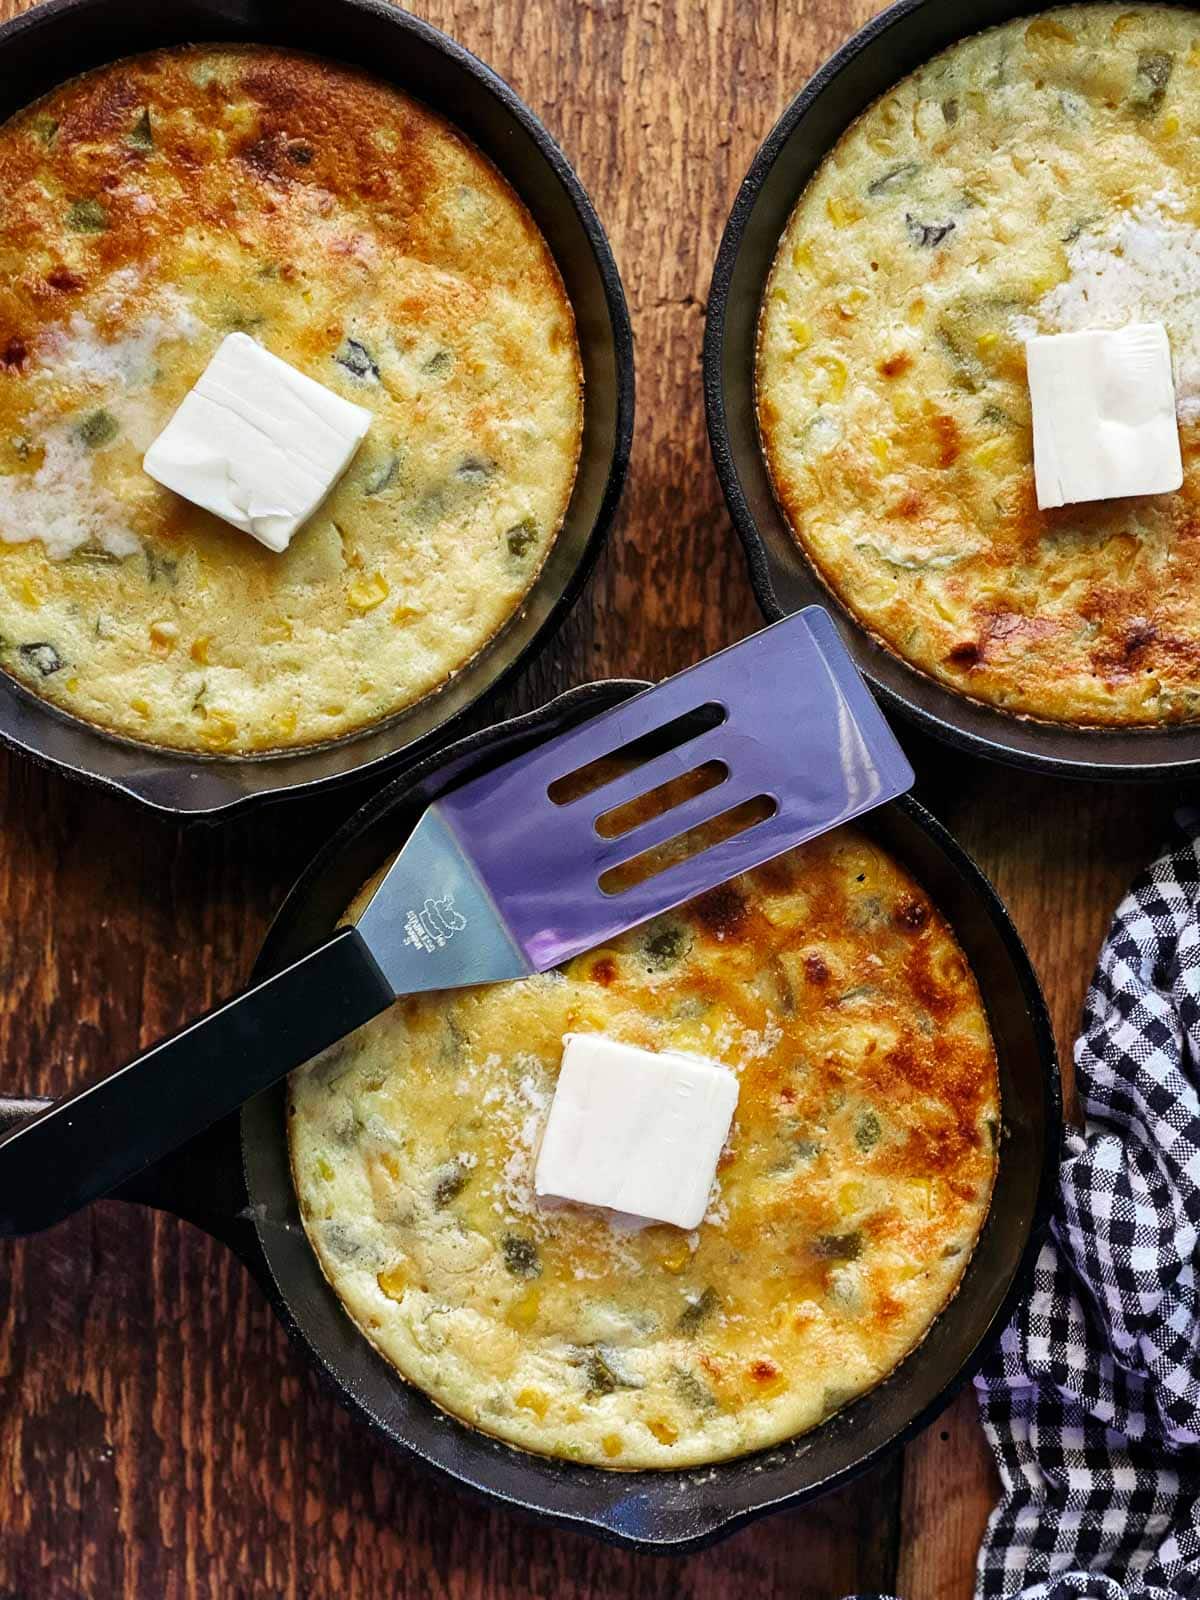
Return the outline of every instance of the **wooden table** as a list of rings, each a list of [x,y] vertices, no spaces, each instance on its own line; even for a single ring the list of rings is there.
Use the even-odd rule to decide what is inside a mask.
[[[856,1590],[897,1590],[910,1600],[960,1600],[971,1592],[975,1550],[996,1485],[968,1392],[902,1455],[813,1507],[760,1523],[709,1552],[680,1561],[636,1557],[465,1504],[408,1469],[320,1392],[239,1263],[195,1229],[141,1209],[109,1203],[27,1244],[0,1247],[0,1600],[176,1600],[409,1596],[442,1600],[574,1600],[614,1594],[706,1600],[739,1591],[767,1600],[822,1600]],[[705,298],[721,225],[756,147],[786,102],[823,58],[877,7],[868,0],[427,0],[415,9],[469,46],[508,79],[563,143],[609,230],[630,299],[637,342],[639,418],[632,473],[614,540],[561,637],[505,705],[521,708],[596,675],[666,675],[755,628],[759,618],[708,457],[699,382]],[[14,760],[0,759],[0,1055],[3,1089],[57,1092],[142,1047],[239,985],[282,892],[351,801],[306,802],[216,831],[181,831]],[[907,734],[924,798],[971,850],[1005,897],[1037,963],[1066,1052],[1098,943],[1118,896],[1161,834],[1175,796],[1164,791],[1048,782],[951,756]],[[0,18],[22,8],[22,0],[0,0]]]

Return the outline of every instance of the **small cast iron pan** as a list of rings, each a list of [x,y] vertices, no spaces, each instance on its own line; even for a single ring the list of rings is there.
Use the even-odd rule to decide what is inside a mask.
[[[867,818],[869,831],[912,870],[953,925],[980,984],[998,1049],[1003,1110],[998,1177],[989,1217],[958,1293],[921,1344],[884,1383],[812,1432],[777,1448],[697,1471],[616,1473],[526,1454],[451,1419],[393,1371],[354,1326],[327,1284],[302,1230],[289,1168],[283,1085],[259,1097],[230,1119],[127,1187],[123,1196],[172,1210],[228,1242],[253,1271],[297,1344],[344,1405],[405,1454],[486,1500],[645,1551],[697,1549],[767,1511],[799,1504],[841,1483],[899,1445],[936,1414],[977,1367],[1003,1328],[1028,1277],[1047,1221],[1056,1179],[1062,1122],[1059,1078],[1052,1032],[1033,970],[1001,902],[970,860],[923,808],[906,796]],[[539,711],[468,738],[398,779],[354,816],[326,846],[287,898],[265,942],[255,977],[280,968],[327,935],[365,879],[401,845],[425,805],[448,787],[627,697],[645,685],[627,682],[599,682],[570,691]],[[0,1101],[0,1129],[45,1104]]]
[[[166,45],[205,41],[274,43],[365,68],[444,114],[494,162],[529,209],[553,252],[575,313],[585,380],[584,432],[577,479],[563,528],[524,606],[499,636],[441,690],[371,730],[308,751],[240,758],[180,755],[109,735],[50,707],[0,672],[0,742],[73,776],[131,796],[156,810],[183,818],[222,816],[260,800],[326,787],[410,760],[536,654],[562,622],[594,563],[615,513],[628,464],[634,413],[634,374],[631,330],[620,277],[601,224],[574,172],[545,127],[498,76],[440,31],[381,0],[174,0],[168,5],[146,5],[143,0],[48,0],[0,28],[0,121],[72,75],[131,54]]]
[[[1085,729],[1020,718],[972,701],[914,670],[875,639],[828,590],[796,542],[775,499],[758,440],[755,403],[756,334],[762,293],[787,219],[807,182],[846,128],[882,94],[947,46],[964,37],[1042,8],[1028,0],[980,0],[968,7],[951,0],[900,0],[853,36],[793,100],[762,145],[739,191],[723,236],[710,288],[704,350],[704,378],[709,434],[718,475],[748,560],[751,580],[763,612],[771,620],[816,600],[833,611],[855,660],[890,710],[901,713],[947,743],[977,755],[1058,775],[1103,779],[1155,779],[1193,775],[1200,771],[1200,725],[1128,730]]]

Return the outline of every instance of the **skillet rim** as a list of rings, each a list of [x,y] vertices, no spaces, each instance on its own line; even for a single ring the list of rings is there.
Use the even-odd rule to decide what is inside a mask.
[[[555,190],[541,214],[559,211],[576,237],[572,247],[596,279],[588,307],[570,297],[577,319],[587,313],[600,329],[598,359],[613,372],[588,380],[606,392],[611,409],[611,442],[601,441],[595,514],[565,578],[546,590],[545,614],[514,653],[504,642],[534,607],[546,567],[503,628],[447,682],[403,712],[325,745],[240,758],[176,751],[117,736],[49,704],[4,672],[0,674],[0,746],[86,785],[129,798],[153,812],[185,822],[216,822],[283,799],[319,793],[405,770],[460,731],[463,723],[536,661],[564,624],[595,566],[616,517],[628,473],[632,445],[636,392],[632,325],[619,268],[596,207],[556,139],[504,78],[464,46],[425,20],[381,0],[308,0],[308,11],[351,13],[367,27],[388,30],[441,57],[458,81],[458,91],[494,101],[499,118],[528,141],[527,149],[508,150],[500,132],[486,145],[474,126],[466,134],[502,173],[522,202],[532,210],[529,192],[543,182]],[[279,42],[273,35],[269,0],[185,0],[163,11],[143,12],[120,0],[46,0],[0,24],[0,65],[6,61],[15,40],[53,54],[54,40],[82,17],[96,27],[109,11],[119,13],[122,47],[90,64],[98,67],[129,54],[190,41]],[[423,101],[460,128],[473,120],[415,86],[416,70],[402,81],[398,71],[349,61]],[[481,672],[483,683],[450,711],[436,711],[441,698],[455,695],[470,673]],[[423,712],[435,719],[424,731],[405,737],[405,724]],[[47,72],[50,87],[89,67]],[[319,52],[302,42],[291,47],[343,62],[336,48]],[[566,280],[565,256],[551,247],[560,271]]]
[[[1041,1083],[1044,1136],[1036,1195],[1019,1261],[989,1320],[973,1334],[972,1351],[928,1402],[882,1443],[840,1470],[799,1489],[775,1493],[770,1484],[796,1461],[772,1461],[790,1442],[710,1467],[680,1471],[618,1473],[532,1455],[499,1441],[445,1413],[393,1369],[359,1334],[364,1360],[433,1411],[462,1449],[443,1453],[467,1458],[473,1480],[388,1424],[308,1336],[302,1324],[304,1296],[297,1311],[278,1276],[263,1222],[268,1208],[256,1168],[265,1158],[263,1140],[275,1140],[290,1178],[285,1125],[286,1089],[282,1084],[243,1108],[240,1130],[242,1170],[254,1231],[254,1268],[278,1316],[324,1384],[348,1411],[407,1459],[476,1500],[645,1553],[684,1554],[700,1550],[769,1513],[806,1503],[852,1480],[906,1443],[933,1420],[982,1365],[1029,1283],[1048,1228],[1056,1187],[1063,1128],[1062,1088],[1053,1029],[1036,972],[1004,904],[986,877],[944,826],[908,794],[890,805],[930,842],[995,931],[1024,998]],[[253,972],[256,980],[293,956],[299,947],[291,932],[329,868],[395,809],[439,790],[438,774],[450,766],[456,777],[500,741],[562,726],[567,717],[604,707],[648,686],[636,680],[599,680],[571,689],[535,710],[471,734],[398,777],[356,811],[321,848],[284,900],[267,934]],[[693,1530],[655,1536],[622,1527],[622,1509],[634,1503],[638,1522],[644,1524],[656,1483],[674,1487],[701,1480]],[[579,1477],[602,1490],[591,1512],[564,1509],[533,1492],[547,1481],[547,1462],[551,1472]],[[760,1462],[765,1494],[731,1509],[710,1503],[723,1469],[733,1483],[748,1463]],[[486,1480],[514,1460],[516,1478],[528,1477],[529,1462],[542,1470],[519,1492]],[[353,1325],[322,1276],[321,1283],[351,1330]],[[901,1375],[920,1344],[883,1383]]]
[[[852,656],[886,710],[956,750],[1029,771],[1081,780],[1135,783],[1186,779],[1200,774],[1200,723],[1121,728],[1060,724],[1010,714],[952,690],[911,666],[863,625],[827,585],[786,524],[763,465],[755,425],[753,447],[747,451],[734,441],[727,369],[747,353],[741,343],[735,358],[727,354],[730,303],[739,267],[763,192],[781,160],[802,143],[815,107],[846,89],[846,76],[866,52],[888,53],[892,31],[909,23],[936,33],[936,41],[896,53],[915,58],[861,104],[852,88],[854,109],[830,142],[823,139],[813,172],[850,124],[886,90],[946,47],[997,25],[1052,8],[1035,0],[990,0],[968,16],[947,0],[896,0],[844,41],[790,100],[759,147],[737,191],[721,237],[708,295],[702,359],[707,431],[715,470],[746,560],[751,585],[765,618],[774,622],[794,608],[779,599],[780,580],[800,593],[795,607],[819,602],[833,615]],[[762,473],[773,526],[765,532],[751,507],[741,463]],[[781,230],[771,230],[766,268],[758,278],[752,345],[756,342],[758,306]],[[1185,9],[1197,9],[1189,0],[1164,0]],[[793,571],[781,573],[780,549]],[[793,191],[788,213],[807,181]],[[954,27],[936,25],[944,16]]]

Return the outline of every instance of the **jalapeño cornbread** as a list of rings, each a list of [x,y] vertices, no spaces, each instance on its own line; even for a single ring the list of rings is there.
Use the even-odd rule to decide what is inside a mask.
[[[175,49],[126,60],[68,83],[0,128],[0,666],[61,708],[133,739],[195,751],[240,753],[328,741],[396,712],[434,690],[485,646],[518,609],[557,534],[571,494],[581,432],[581,372],[571,309],[545,241],[506,181],[451,125],[404,95],[352,69],[280,50],[250,46]],[[375,416],[347,476],[279,556],[161,487],[142,472],[141,458],[228,333],[238,331]]]
[[[805,553],[849,610],[901,658],[959,691],[1014,713],[1078,724],[1159,724],[1200,716],[1200,582],[1197,454],[1200,386],[1200,14],[1182,8],[1081,5],[1024,18],[954,45],[883,97],[846,132],[803,193],[784,233],[762,305],[757,378],[760,433],[778,499]],[[1173,351],[1185,481],[1177,494],[1037,510],[1024,341],[1027,336],[1162,321]]]
[[[449,1412],[515,1445],[600,1466],[672,1468],[730,1457],[804,1431],[883,1378],[920,1339],[954,1292],[988,1211],[1000,1114],[994,1048],[976,984],[947,924],[907,873],[857,831],[843,828],[546,975],[471,991],[406,999],[292,1078],[289,1123],[293,1170],[303,1221],[329,1282],[367,1338],[409,1379]],[[704,1223],[692,1234],[663,1224],[630,1229],[600,1210],[536,1201],[533,1169],[567,1032],[596,1032],[649,1049],[691,1051],[724,1063],[740,1076],[740,1098]]]

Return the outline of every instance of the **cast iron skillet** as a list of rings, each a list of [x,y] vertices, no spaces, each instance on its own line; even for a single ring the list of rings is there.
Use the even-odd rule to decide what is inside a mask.
[[[278,43],[364,67],[442,112],[470,137],[507,177],[533,215],[552,249],[574,309],[585,374],[584,430],[578,476],[563,528],[522,610],[486,649],[441,691],[370,731],[304,752],[242,759],[180,755],[112,736],[56,711],[0,672],[0,741],[64,772],[124,793],[160,811],[182,817],[216,817],[259,800],[328,786],[411,758],[534,655],[560,624],[590,571],[615,512],[628,463],[633,424],[634,376],[630,325],[620,277],[600,222],[569,164],[545,128],[498,76],[442,33],[382,0],[172,0],[170,5],[146,5],[143,0],[50,0],[0,28],[0,120],[75,73],[156,46],[209,40]]]
[[[1030,0],[981,0],[967,8],[953,0],[900,0],[854,35],[792,101],[760,149],[740,189],[723,236],[710,290],[704,349],[704,378],[709,434],[717,471],[749,564],[751,580],[764,614],[771,620],[816,600],[834,613],[853,656],[890,711],[900,712],[949,744],[981,756],[1061,775],[1109,779],[1150,779],[1195,774],[1200,768],[1200,726],[1131,730],[1082,729],[1018,718],[972,701],[914,670],[874,639],[825,586],[797,544],[774,497],[758,440],[754,401],[754,359],[760,299],[786,220],[808,180],[848,125],[900,79],[958,39],[1041,8]]]
[[[283,1085],[247,1104],[238,1119],[230,1119],[127,1187],[123,1196],[173,1210],[228,1242],[252,1269],[295,1341],[345,1406],[402,1451],[462,1488],[496,1503],[649,1552],[699,1548],[765,1512],[800,1503],[850,1478],[932,1418],[977,1367],[1004,1325],[1028,1277],[1047,1221],[1057,1170],[1061,1129],[1060,1087],[1052,1032],[1033,970],[1005,910],[984,878],[939,824],[907,797],[873,814],[869,830],[911,868],[952,922],[980,983],[998,1048],[1003,1106],[999,1172],[990,1215],[958,1294],[922,1343],[885,1383],[797,1442],[697,1471],[615,1473],[526,1454],[458,1423],[401,1380],[355,1328],[328,1286],[302,1231],[289,1171]],[[280,968],[326,935],[367,876],[400,846],[424,805],[444,789],[617,702],[644,686],[626,681],[591,684],[569,692],[535,713],[467,738],[394,782],[354,816],[328,844],[289,895],[265,943],[255,977]],[[0,1102],[0,1129],[44,1103]]]

